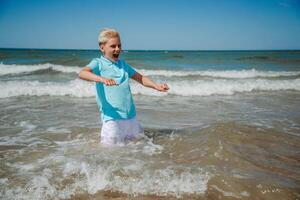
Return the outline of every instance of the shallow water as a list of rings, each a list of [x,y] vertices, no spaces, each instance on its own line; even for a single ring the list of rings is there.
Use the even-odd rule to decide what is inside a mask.
[[[299,129],[299,111],[295,110],[298,101],[291,100],[288,106],[275,109],[270,103],[262,100],[280,98],[275,93],[272,98],[260,96],[256,98],[251,97],[245,98],[241,101],[241,97],[204,99],[197,105],[184,99],[187,104],[176,111],[169,108],[176,106],[173,99],[155,99],[159,106],[155,113],[148,112],[149,102],[142,98],[135,97],[140,119],[145,130],[145,136],[136,142],[110,148],[103,146],[99,143],[100,124],[98,120],[94,98],[81,99],[54,97],[24,97],[1,99],[1,104],[6,106],[1,109],[1,130],[0,151],[1,159],[1,194],[6,199],[34,199],[121,198],[134,198],[138,199],[165,198],[207,199],[224,198],[250,199],[254,197],[260,199],[295,199],[299,197],[300,176],[299,172],[300,162],[299,154],[300,150]],[[258,108],[245,113],[254,104]],[[274,109],[266,111],[266,104]],[[191,114],[196,107],[199,113]],[[281,112],[281,119],[275,114]],[[265,121],[259,120],[267,116]],[[166,116],[169,123],[165,124]],[[264,105],[265,110],[259,108]],[[20,106],[17,102],[23,102]]]
[[[6,51],[1,49],[0,80],[0,191],[1,199],[179,199],[300,199],[300,117],[299,52],[128,52],[123,55],[132,64],[142,64],[136,69],[157,81],[167,81],[171,88],[169,94],[162,94],[140,86],[135,83],[131,84],[137,109],[138,117],[144,129],[144,134],[136,141],[108,148],[99,143],[99,134],[101,126],[98,109],[95,101],[93,85],[78,79],[78,73],[82,63],[86,63],[97,52],[93,51],[18,50]],[[73,56],[80,59],[72,60]]]

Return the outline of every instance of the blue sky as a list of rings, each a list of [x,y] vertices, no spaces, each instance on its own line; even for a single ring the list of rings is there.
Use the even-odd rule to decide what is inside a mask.
[[[92,0],[0,0],[0,48],[49,48],[72,49],[98,49],[97,39],[100,28],[111,27],[117,29],[121,34],[123,49],[137,49],[152,50],[156,49],[177,50],[215,50],[296,49],[300,49],[300,0],[150,0],[116,0],[112,1]]]

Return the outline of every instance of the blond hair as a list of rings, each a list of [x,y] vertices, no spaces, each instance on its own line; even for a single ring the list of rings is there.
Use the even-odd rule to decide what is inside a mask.
[[[110,39],[112,38],[116,38],[116,37],[120,38],[119,33],[114,29],[109,28],[106,28],[102,29],[98,37],[98,41],[99,45],[104,44]]]

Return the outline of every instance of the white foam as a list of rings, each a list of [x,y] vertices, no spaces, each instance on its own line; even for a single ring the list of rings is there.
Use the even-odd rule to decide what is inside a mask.
[[[112,171],[113,167],[111,166],[106,169],[105,170],[102,166],[98,166],[96,170],[94,170],[91,168],[90,168],[88,164],[84,163],[82,163],[81,166],[81,170],[80,172],[86,176],[87,192],[91,194],[95,194],[97,191],[105,189],[108,189],[111,181],[108,177],[112,176]]]
[[[232,95],[238,92],[266,91],[291,90],[300,91],[300,79],[286,80],[270,80],[262,79],[252,80],[248,79],[232,80],[218,79],[209,81],[208,80],[186,81],[172,81],[168,82],[170,89],[167,93],[162,93],[149,89],[137,84],[133,85],[132,90],[133,94],[139,94],[153,96],[160,96],[168,94],[183,96],[199,96],[222,95]]]
[[[30,171],[34,170],[36,166],[33,164],[26,164],[20,163],[16,163],[12,165],[17,169],[22,172],[26,171]]]
[[[159,170],[151,171],[145,171],[142,176],[142,178],[128,177],[126,178],[116,177],[113,189],[114,188],[125,193],[130,194],[136,195],[140,194],[147,195],[154,195],[165,196],[170,195],[174,196],[179,197],[185,194],[197,194],[195,195],[203,194],[207,189],[207,184],[210,177],[207,173],[205,173],[201,170],[194,170],[198,173],[191,173],[188,169],[180,173],[177,173],[176,169],[168,168]]]
[[[204,194],[207,189],[207,185],[211,175],[200,167],[164,166],[159,168],[152,166],[151,162],[144,162],[143,160],[135,159],[114,160],[111,154],[107,155],[109,157],[101,156],[97,160],[95,156],[91,161],[86,161],[81,159],[66,157],[55,153],[38,160],[32,164],[17,163],[9,166],[19,169],[19,175],[28,177],[28,182],[23,185],[14,185],[6,179],[1,179],[0,182],[3,183],[2,197],[5,199],[67,199],[79,192],[86,192],[90,194],[95,194],[100,191],[112,190],[121,192],[131,195],[155,195],[164,196],[169,195],[178,197],[191,194],[200,195]],[[45,168],[44,166],[52,167],[55,163],[55,168]],[[62,153],[66,150],[63,147]],[[41,171],[36,171],[36,169],[41,169]]]
[[[97,165],[97,169],[93,169],[90,165],[83,163],[76,166],[81,166],[81,174],[84,174],[86,177],[86,189],[90,194],[94,194],[100,190],[113,190],[122,192],[127,194],[136,195],[142,194],[143,195],[157,195],[162,196],[171,195],[179,197],[185,194],[202,194],[206,191],[207,187],[208,180],[210,179],[210,175],[202,170],[201,168],[193,169],[194,170],[187,169],[184,171],[179,173],[179,171],[175,168],[169,167],[164,169],[154,170],[144,169],[139,176],[119,176],[114,174],[114,172],[119,170],[113,164],[105,168]],[[71,170],[74,172],[74,169]]]
[[[248,78],[252,78],[263,77],[268,78],[283,77],[296,76],[300,75],[300,71],[263,71],[254,69],[244,70],[159,70],[137,69],[137,71],[144,75],[151,76],[177,77],[196,76],[204,76],[218,78],[232,78],[237,79]],[[81,67],[75,66],[67,66],[48,63],[43,64],[29,65],[19,65],[13,64],[9,65],[0,63],[0,75],[15,74],[38,71],[36,70],[50,69],[61,72],[66,73],[79,73]]]
[[[49,69],[53,69],[53,70],[65,73],[79,73],[80,69],[80,67],[71,66],[67,66],[52,64],[48,63],[44,64],[30,65],[18,65],[14,64],[10,65],[2,64],[0,62],[0,75],[15,74],[33,72],[38,70]]]
[[[55,141],[55,144],[66,147],[67,146],[71,146],[80,145],[86,142],[79,139],[73,139],[75,140],[61,141]]]
[[[149,155],[159,154],[162,153],[163,149],[164,149],[163,146],[156,144],[153,143],[152,140],[149,139],[147,142],[148,143],[143,146],[143,153]]]
[[[23,132],[21,133],[28,133],[35,129],[35,128],[38,126],[30,123],[31,122],[25,121],[21,121],[20,123],[20,127],[24,128]]]
[[[47,132],[56,133],[71,133],[71,130],[70,130],[66,128],[54,127],[50,127],[46,129]]]
[[[15,187],[8,189],[2,194],[4,199],[34,199],[59,199],[58,196],[58,192],[59,192],[55,187],[50,181],[50,179],[52,176],[52,171],[49,169],[44,169],[42,174],[40,175],[35,175],[31,177],[32,179],[23,187],[25,188],[19,187]]]
[[[225,197],[231,197],[239,199],[243,198],[240,196],[242,195],[236,194],[235,194],[232,192],[222,190],[222,189],[215,185],[212,185],[211,187],[222,193]]]
[[[198,80],[194,81],[182,80],[168,82],[170,89],[167,94],[144,87],[136,83],[132,83],[132,94],[139,94],[151,96],[161,96],[169,94],[183,96],[198,96],[221,95],[231,95],[240,92],[265,91],[292,90],[300,91],[300,79],[284,80],[274,80],[262,79],[252,80],[248,79],[230,80],[225,79],[207,80]],[[18,81],[0,82],[0,98],[5,98],[9,97],[26,95],[31,96],[43,96],[47,95],[52,96],[62,96],[85,97],[90,97],[95,96],[94,84],[89,82],[77,79],[75,80],[63,83],[53,82],[25,81]]]
[[[0,185],[7,185],[8,183],[8,178],[0,178]]]
[[[18,146],[18,145],[22,146],[33,147],[40,145],[49,145],[52,143],[49,140],[37,137],[32,136],[30,132],[20,132],[19,134],[10,136],[4,136],[0,137],[0,145],[9,146]],[[24,134],[25,133],[27,134]]]
[[[54,186],[49,182],[49,178],[45,176],[34,176],[32,181],[27,184],[26,188],[28,188],[31,192],[27,195],[25,196],[28,196],[34,199],[49,199],[47,198],[54,196],[52,197],[57,196],[57,192],[58,192]]]
[[[95,95],[93,84],[89,82],[77,79],[72,81],[64,83],[52,82],[27,81],[18,81],[0,82],[1,93],[0,94],[0,98],[4,98],[8,97],[25,95],[32,96],[43,96],[47,95],[52,96],[66,96],[85,97],[89,97]]]
[[[143,69],[138,71],[145,75],[152,76],[156,76],[175,77],[196,76],[205,76],[219,78],[235,78],[233,79],[252,78],[263,77],[270,78],[280,77],[295,76],[300,75],[300,71],[260,71],[255,69],[245,70],[217,70],[189,71],[185,71],[181,70],[177,71],[169,70],[147,70]]]
[[[94,194],[100,191],[107,190],[112,190],[121,192],[132,195],[154,195],[165,196],[170,195],[180,197],[185,194],[190,194],[201,195],[207,190],[207,186],[210,176],[200,170],[192,170],[199,173],[192,173],[187,170],[178,174],[174,169],[170,168],[153,171],[146,171],[138,177],[133,177],[127,176],[123,177],[114,175],[111,167],[105,169],[100,167],[95,170],[91,169],[85,162],[80,165],[76,165],[81,167],[81,178],[84,174],[84,179],[77,177],[75,182],[60,188],[57,184],[64,180],[60,177],[55,177],[56,181],[52,181],[53,177],[51,171],[43,172],[43,175],[36,175],[26,184],[24,188],[18,187],[8,189],[3,193],[3,197],[7,199],[53,199],[70,198],[70,196],[75,194],[76,190],[85,191],[90,194]]]

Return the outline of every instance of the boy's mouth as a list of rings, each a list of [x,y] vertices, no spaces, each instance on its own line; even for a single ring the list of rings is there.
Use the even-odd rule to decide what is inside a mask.
[[[118,58],[119,56],[120,55],[116,53],[114,54],[113,55],[114,58]]]

